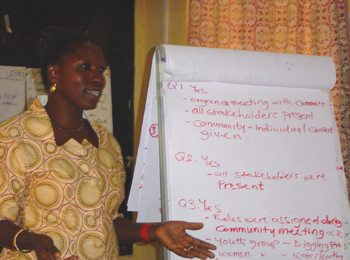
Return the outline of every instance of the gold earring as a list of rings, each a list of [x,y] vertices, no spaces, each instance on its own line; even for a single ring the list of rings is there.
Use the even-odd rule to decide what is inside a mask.
[[[52,86],[51,87],[49,91],[51,94],[55,92],[56,90],[56,88],[57,84],[55,84]]]

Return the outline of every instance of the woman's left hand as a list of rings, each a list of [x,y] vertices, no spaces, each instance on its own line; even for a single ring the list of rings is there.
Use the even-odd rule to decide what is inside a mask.
[[[188,258],[192,258],[196,257],[202,259],[213,258],[216,256],[209,250],[215,250],[216,246],[213,245],[193,237],[186,233],[186,229],[191,230],[198,230],[203,227],[203,223],[193,223],[181,221],[170,221],[160,225],[154,230],[154,234],[158,241],[164,246],[178,255],[182,257]]]

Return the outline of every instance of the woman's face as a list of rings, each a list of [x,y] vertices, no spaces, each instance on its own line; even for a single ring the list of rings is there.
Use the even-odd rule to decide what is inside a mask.
[[[72,105],[77,108],[87,110],[96,108],[98,102],[102,93],[105,83],[104,72],[106,68],[106,64],[103,55],[102,50],[95,44],[88,42],[76,47],[76,52],[64,56],[62,59],[60,64],[55,66],[57,75],[56,74],[57,85],[56,98],[60,98],[63,102],[62,104]]]

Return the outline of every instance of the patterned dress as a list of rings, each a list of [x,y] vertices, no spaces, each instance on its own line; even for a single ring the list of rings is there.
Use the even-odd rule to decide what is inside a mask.
[[[78,255],[80,259],[118,259],[118,244],[112,221],[119,216],[118,209],[124,198],[124,191],[125,173],[119,144],[109,131],[95,121],[89,121],[99,138],[99,148],[95,147],[85,139],[82,144],[72,139],[62,146],[57,146],[54,137],[52,125],[46,111],[37,98],[30,109],[12,118],[0,123],[0,220],[9,220],[22,227],[37,233],[48,235],[53,239],[55,246],[60,250],[63,259],[73,255]],[[35,252],[26,253],[3,249],[0,259],[36,259]]]

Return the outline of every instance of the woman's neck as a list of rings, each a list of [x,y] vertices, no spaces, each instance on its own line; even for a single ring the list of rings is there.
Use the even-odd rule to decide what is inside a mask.
[[[82,120],[83,110],[77,108],[70,103],[64,104],[64,102],[58,102],[53,98],[49,98],[45,108],[53,126],[54,133],[56,144],[59,146],[63,145],[73,138],[78,142],[82,143],[85,138],[87,140],[97,148],[99,147],[99,140],[97,134],[87,120]]]
[[[49,96],[48,102],[45,106],[46,111],[50,119],[54,125],[64,129],[75,129],[79,128],[82,124],[82,122],[83,110],[75,107],[70,104],[62,104],[62,102],[57,102]]]

